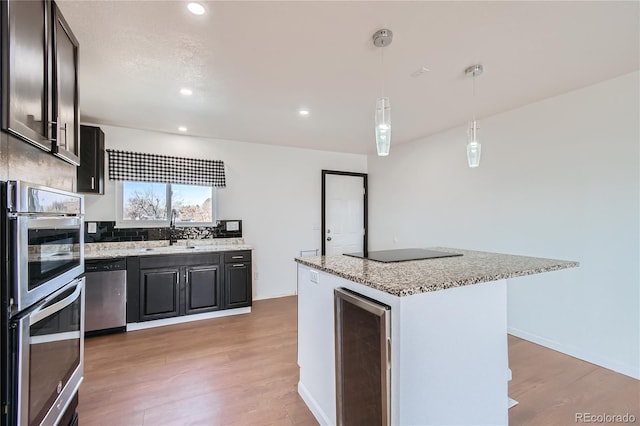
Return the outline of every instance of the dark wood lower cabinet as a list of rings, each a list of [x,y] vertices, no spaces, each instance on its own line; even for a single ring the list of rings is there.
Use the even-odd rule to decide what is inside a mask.
[[[252,297],[251,263],[245,262],[239,263],[225,264],[225,306],[229,308],[243,307],[251,305]]]
[[[180,270],[177,268],[164,268],[162,269],[141,269],[140,274],[140,296],[141,294],[140,319],[144,321],[172,317],[179,315],[179,282]]]
[[[127,322],[132,323],[214,311],[218,310],[250,306],[252,302],[251,251],[238,251],[236,252],[185,254],[131,257],[127,261]]]
[[[186,268],[185,302],[185,313],[190,314],[206,312],[220,309],[221,305],[220,266],[216,265],[208,266],[196,266]]]

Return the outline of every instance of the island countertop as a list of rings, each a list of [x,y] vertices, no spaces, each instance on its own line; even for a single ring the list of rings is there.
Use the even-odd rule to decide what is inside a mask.
[[[579,262],[477,251],[438,247],[428,249],[463,254],[461,256],[389,263],[385,263],[342,255],[335,255],[295,258],[296,262],[396,296],[407,296],[475,284],[571,268],[579,266]]]

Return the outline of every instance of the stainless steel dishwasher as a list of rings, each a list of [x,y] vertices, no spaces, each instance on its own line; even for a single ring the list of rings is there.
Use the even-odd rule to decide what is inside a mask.
[[[126,331],[126,259],[121,259],[93,259],[85,261],[86,290],[85,299],[86,303],[85,316],[85,332],[86,336]]]

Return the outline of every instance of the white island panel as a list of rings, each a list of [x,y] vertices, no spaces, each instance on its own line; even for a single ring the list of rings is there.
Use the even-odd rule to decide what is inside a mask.
[[[400,339],[399,362],[395,362],[392,368],[393,373],[399,376],[400,388],[398,425],[508,425],[508,363],[506,309],[506,280],[500,280],[476,285],[420,294],[401,298],[400,319]]]
[[[333,290],[338,287],[344,287],[391,306],[392,345],[391,358],[391,419],[393,425],[443,425],[447,424],[474,425],[506,425],[508,421],[507,412],[507,386],[508,374],[506,320],[506,281],[502,280],[465,287],[400,297],[302,265],[298,265],[298,297],[299,341],[298,360],[300,368],[299,392],[321,425],[336,425],[335,356]]]

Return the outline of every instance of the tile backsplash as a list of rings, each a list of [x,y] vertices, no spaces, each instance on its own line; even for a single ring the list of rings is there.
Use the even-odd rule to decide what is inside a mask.
[[[108,242],[145,241],[169,240],[169,227],[149,228],[116,228],[114,221],[93,222],[89,221],[85,223],[85,243]],[[175,232],[177,239],[200,239],[223,238],[242,238],[242,230],[241,221],[237,221],[240,225],[238,231],[227,231],[225,225],[226,221],[221,221],[217,226],[182,227],[176,227]],[[96,233],[88,233],[89,224],[95,224],[96,229]]]

